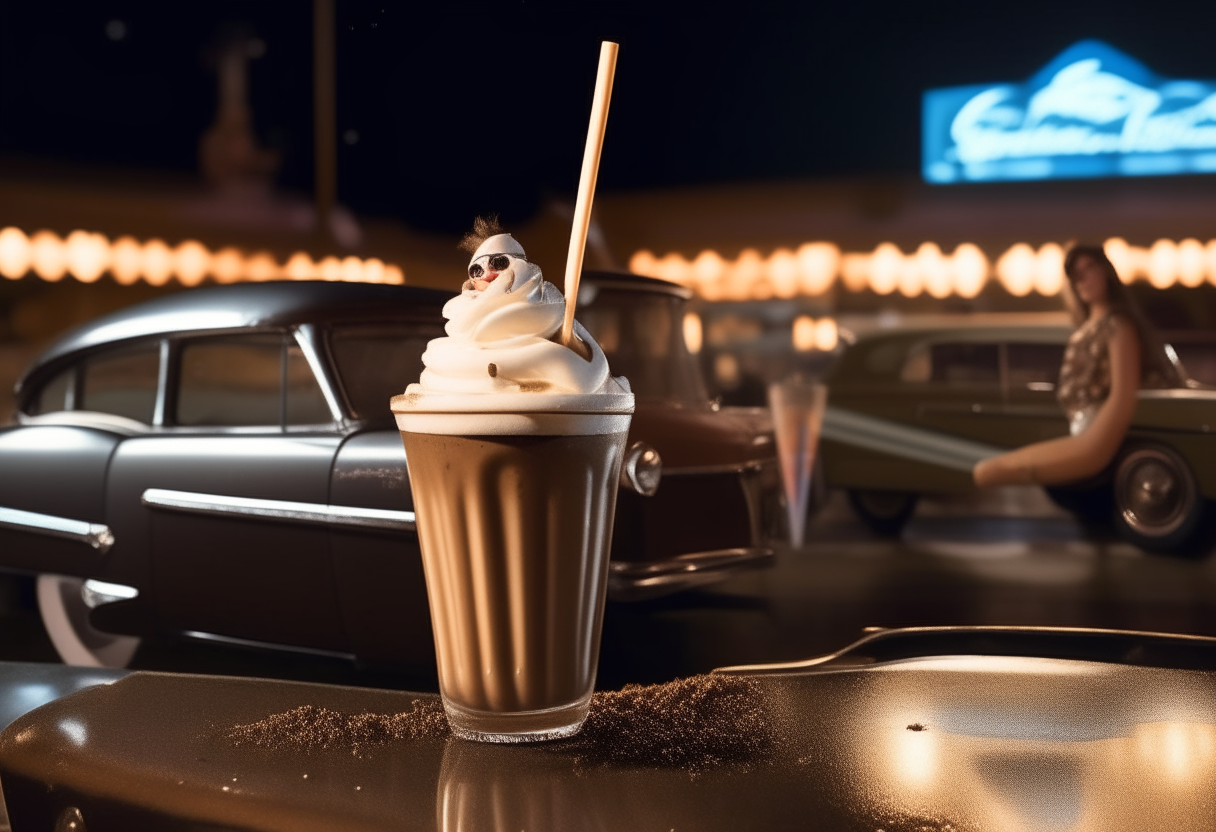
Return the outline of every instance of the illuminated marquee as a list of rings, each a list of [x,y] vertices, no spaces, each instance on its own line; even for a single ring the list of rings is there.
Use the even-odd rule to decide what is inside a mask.
[[[926,91],[923,100],[923,177],[930,183],[1201,173],[1216,172],[1216,82],[1162,79],[1132,58],[1099,41],[1087,40],[1071,46],[1026,83],[959,87]]]

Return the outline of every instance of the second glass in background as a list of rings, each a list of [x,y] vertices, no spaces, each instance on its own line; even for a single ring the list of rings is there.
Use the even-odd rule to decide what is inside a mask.
[[[803,544],[814,466],[827,397],[827,386],[812,379],[795,377],[769,386],[768,399],[772,414],[786,506],[791,544],[796,548]]]

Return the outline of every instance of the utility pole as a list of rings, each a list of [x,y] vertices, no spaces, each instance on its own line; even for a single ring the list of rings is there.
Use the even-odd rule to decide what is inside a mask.
[[[336,105],[335,82],[335,48],[334,41],[335,27],[334,0],[314,0],[314,132],[315,154],[315,198],[318,238],[328,246],[332,241],[331,218],[336,199]]]

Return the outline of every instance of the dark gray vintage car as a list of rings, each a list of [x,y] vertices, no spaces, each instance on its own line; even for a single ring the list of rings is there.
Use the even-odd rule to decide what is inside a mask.
[[[441,307],[448,293],[408,287],[304,282],[214,287],[171,295],[104,317],[64,337],[36,361],[17,385],[18,424],[0,429],[0,567],[38,575],[38,606],[56,648],[69,663],[125,666],[144,635],[162,633],[313,651],[426,670],[434,666],[428,611],[402,445],[386,403],[419,375],[426,342],[442,333]],[[760,414],[716,412],[706,400],[678,327],[685,297],[671,284],[624,275],[586,278],[586,316],[616,371],[633,379],[638,401],[616,527],[610,597],[628,599],[674,591],[771,557],[764,526],[777,492],[771,437]],[[668,458],[668,475],[654,497],[659,453]]]
[[[1068,434],[1068,425],[1055,393],[1063,352],[1071,329],[1064,325],[1004,317],[933,326],[906,326],[865,335],[845,352],[829,375],[830,403],[822,431],[822,459],[828,485],[846,489],[858,514],[880,533],[897,533],[912,512],[920,495],[957,493],[973,488],[970,471],[977,460],[1022,445]],[[1074,487],[1047,489],[1054,500],[1092,521],[1111,523],[1128,541],[1151,551],[1176,551],[1196,547],[1205,539],[1205,519],[1216,491],[1216,391],[1189,380],[1184,388],[1141,391],[1133,422],[1123,445],[1107,473]],[[1177,364],[1172,348],[1166,353]]]

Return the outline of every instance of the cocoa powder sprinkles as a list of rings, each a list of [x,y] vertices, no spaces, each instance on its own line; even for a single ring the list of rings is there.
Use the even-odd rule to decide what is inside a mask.
[[[393,714],[360,713],[349,714],[311,705],[302,706],[286,712],[269,716],[254,723],[234,726],[225,734],[234,746],[250,746],[279,751],[348,750],[357,756],[366,748],[391,742],[444,737],[449,734],[449,727],[440,701],[414,701],[412,710]]]
[[[753,680],[729,676],[701,675],[650,686],[628,685],[619,691],[594,693],[588,718],[578,735],[554,747],[574,755],[578,764],[586,766],[621,764],[684,769],[694,774],[722,764],[744,765],[758,761],[773,749],[774,733],[760,685]]]
[[[593,694],[588,717],[580,733],[571,739],[543,744],[550,751],[571,756],[579,767],[626,765],[682,769],[695,774],[723,764],[746,765],[762,760],[774,747],[774,730],[759,684],[750,679],[728,676],[701,675],[657,685],[628,685],[619,691],[604,691]],[[233,745],[294,752],[342,750],[358,755],[369,748],[395,742],[447,737],[450,732],[440,700],[416,700],[411,710],[395,714],[350,714],[308,705],[229,729],[225,735]]]

